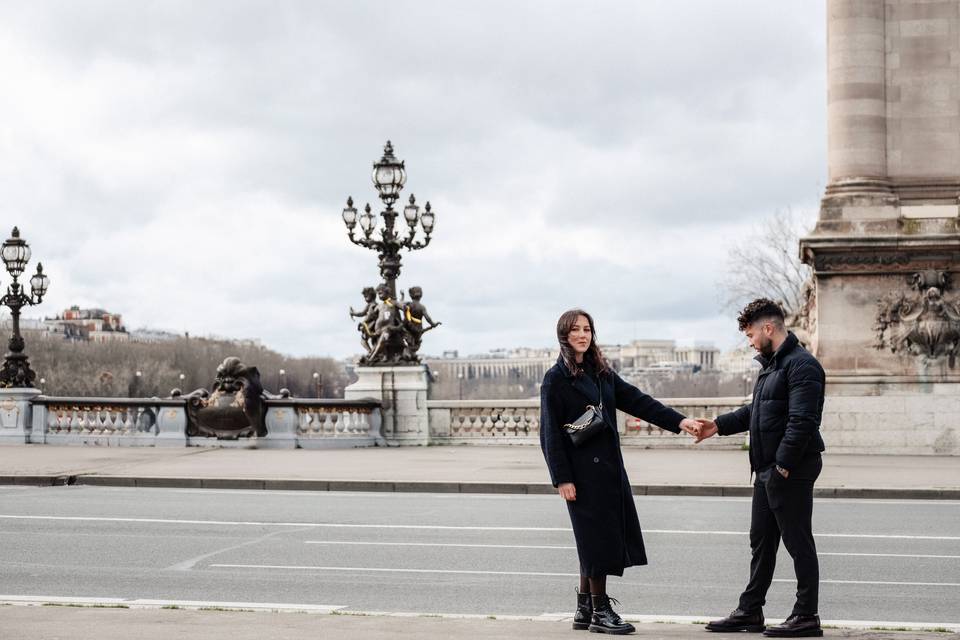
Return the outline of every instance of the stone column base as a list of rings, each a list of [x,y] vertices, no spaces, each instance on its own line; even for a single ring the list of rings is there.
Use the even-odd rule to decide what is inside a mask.
[[[32,399],[41,395],[41,390],[33,388],[7,388],[0,390],[0,445],[21,445],[29,443],[32,424]]]
[[[388,446],[417,445],[429,445],[429,421],[427,403],[428,374],[426,365],[379,367],[357,367],[356,372],[360,379],[345,389],[345,399],[350,400],[372,398],[382,402],[382,427],[381,432]]]
[[[905,375],[893,382],[882,377],[852,376],[847,380],[828,379],[821,429],[828,453],[841,453],[903,455],[960,455],[960,382],[942,382],[928,383],[904,380]]]

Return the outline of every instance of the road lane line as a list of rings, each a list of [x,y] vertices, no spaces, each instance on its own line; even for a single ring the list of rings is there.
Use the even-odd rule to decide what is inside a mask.
[[[377,568],[369,567],[308,566],[294,565],[261,565],[239,564],[211,564],[207,567],[226,568],[257,569],[288,570],[304,570],[344,572],[342,571],[357,572],[412,573],[446,574],[469,575],[498,575],[521,576],[572,577],[579,577],[578,573],[526,572],[466,570],[432,569]]]
[[[476,526],[423,525],[326,523],[294,522],[236,521],[200,520],[176,519],[76,516],[57,516],[11,515],[0,514],[0,518],[7,519],[106,522],[118,522],[164,524],[214,525],[223,526],[267,526],[290,527],[399,529],[428,530],[465,530],[488,531],[571,531],[570,527],[508,527]]]
[[[328,545],[383,546],[441,547],[462,548],[524,549],[565,550],[575,550],[576,546],[544,545],[513,545],[479,544],[441,543],[408,542],[398,542],[392,541],[382,542],[360,541],[321,541],[307,540],[304,544]],[[840,556],[863,557],[950,559],[960,559],[960,555],[906,554],[858,553],[824,552],[818,552],[818,556]]]
[[[857,534],[835,533],[814,533],[815,538],[852,538],[875,539],[892,539],[960,541],[960,536],[939,536],[896,534]],[[689,535],[714,535],[747,536],[748,532],[725,531],[683,530],[665,530],[643,529],[644,533],[672,534]]]
[[[272,522],[264,521],[233,521],[145,518],[76,516],[21,515],[9,514],[0,514],[0,519],[106,522],[119,522],[161,524],[178,524],[232,526],[262,526],[324,528],[356,528],[379,529],[478,531],[520,531],[543,532],[571,532],[571,527],[470,526],[351,523]],[[815,538],[838,538],[960,541],[960,536],[942,536],[895,534],[870,534],[816,533]],[[646,529],[644,533],[652,534],[687,535],[714,535],[747,536],[748,532],[719,530],[715,531],[702,530]]]
[[[533,572],[433,569],[386,568],[380,567],[351,567],[329,566],[299,565],[265,565],[243,564],[209,564],[208,567],[215,568],[255,569],[304,571],[360,572],[375,573],[413,573],[436,574],[477,575],[541,576],[552,577],[580,577],[575,573]],[[960,583],[908,582],[877,581],[831,580],[822,580],[821,583],[834,584],[916,586],[960,587]],[[796,580],[780,579],[775,579],[774,582],[794,583]]]
[[[892,554],[870,553],[852,553],[830,552],[818,552],[818,556],[838,556],[861,557],[875,557],[898,558],[919,558],[942,559],[960,559],[960,555],[943,555],[921,554]]]
[[[305,544],[346,545],[398,546],[435,547],[476,548],[517,549],[545,549],[572,550],[577,548],[575,546],[535,545],[513,545],[479,544],[437,543],[403,542],[383,542],[349,541],[304,541]]]
[[[960,583],[917,582],[897,581],[872,581],[820,579],[820,584],[838,584],[861,585],[877,585],[900,586],[923,586],[946,587],[960,587]],[[796,584],[796,579],[774,579],[774,582],[792,583]]]

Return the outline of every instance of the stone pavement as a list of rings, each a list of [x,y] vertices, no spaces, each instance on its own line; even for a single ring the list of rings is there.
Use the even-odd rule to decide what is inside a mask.
[[[499,617],[478,617],[324,614],[309,613],[166,609],[158,608],[109,608],[46,606],[0,606],[0,638],[7,640],[168,640],[172,638],[201,638],[208,640],[313,640],[319,638],[336,638],[340,640],[398,639],[443,640],[462,638],[485,640],[542,640],[601,637],[571,630],[569,621],[518,619]],[[709,634],[698,624],[637,623],[638,632],[631,637],[649,640],[742,640],[746,637],[763,638],[758,634]],[[960,634],[946,631],[887,631],[826,628],[824,637],[866,640],[958,640]]]
[[[538,446],[453,446],[316,450],[287,450],[236,448],[133,448],[80,446],[21,445],[0,447],[0,484],[88,484],[122,486],[205,487],[210,488],[454,492],[553,493]],[[824,470],[817,485],[819,497],[848,497],[960,499],[960,457],[913,456],[841,455],[824,455]],[[624,449],[625,464],[637,495],[748,495],[750,490],[747,452],[697,448],[693,445],[684,449]]]

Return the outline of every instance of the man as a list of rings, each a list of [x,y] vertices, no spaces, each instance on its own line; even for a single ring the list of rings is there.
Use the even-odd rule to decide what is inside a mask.
[[[825,448],[819,430],[824,398],[825,374],[817,360],[800,345],[796,336],[785,328],[783,311],[774,301],[760,298],[747,305],[738,318],[739,328],[759,354],[756,358],[763,367],[757,378],[751,403],[733,412],[718,416],[714,421],[700,420],[701,430],[697,442],[717,434],[724,436],[750,430],[750,467],[756,475],[753,492],[750,537],[752,555],[749,583],[740,598],[738,607],[726,618],[710,622],[705,628],[710,631],[763,631],[766,637],[803,637],[822,636],[818,610],[819,566],[812,529],[813,486],[822,469],[821,453]],[[791,614],[782,624],[765,629],[762,607],[773,578],[777,553],[781,537],[793,561],[798,585],[795,605]]]

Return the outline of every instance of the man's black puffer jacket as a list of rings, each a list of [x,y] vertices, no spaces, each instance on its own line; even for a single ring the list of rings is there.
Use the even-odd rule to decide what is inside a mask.
[[[763,367],[758,375],[751,404],[716,418],[719,435],[729,435],[750,430],[750,462],[753,471],[760,472],[776,464],[789,471],[797,467],[804,458],[825,451],[825,446],[819,431],[824,401],[825,373],[816,358],[800,345],[795,335],[791,332],[780,347],[769,359],[759,356],[755,357]]]

